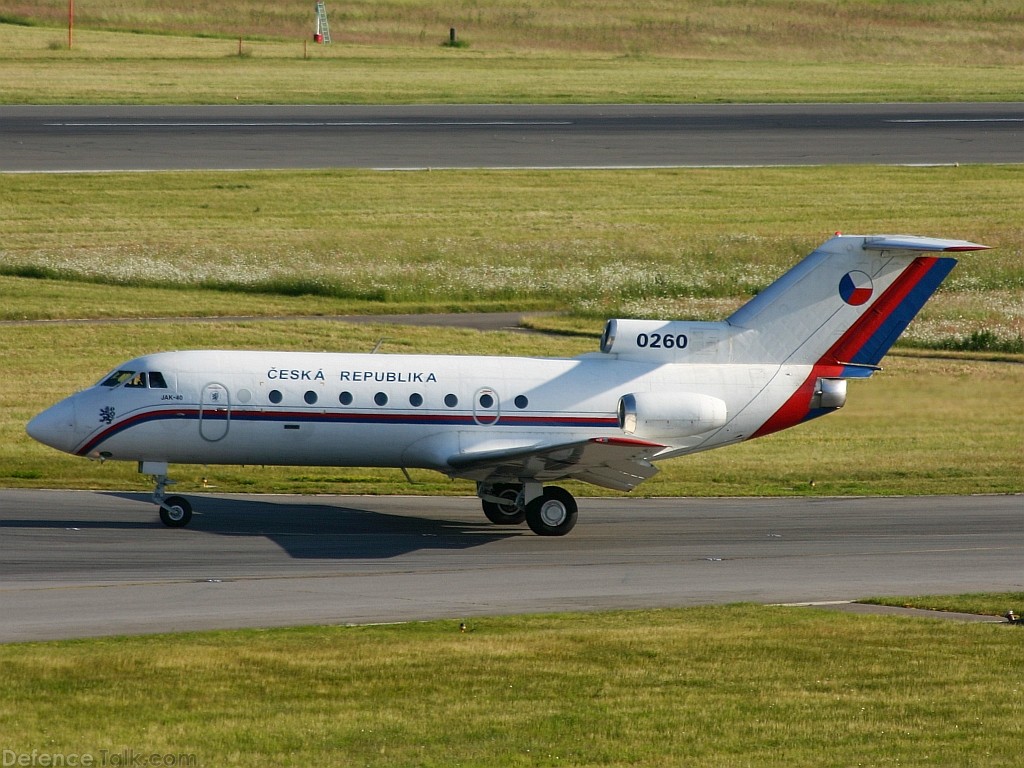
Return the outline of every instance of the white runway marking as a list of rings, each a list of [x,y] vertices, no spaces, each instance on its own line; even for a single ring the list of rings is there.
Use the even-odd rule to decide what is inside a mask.
[[[967,123],[1024,123],[1024,118],[937,118],[933,119],[929,118],[910,118],[906,119],[892,119],[885,121],[890,123],[907,124],[915,124],[922,123],[926,124]]]
[[[49,127],[152,128],[213,128],[308,127],[518,127],[541,126],[562,126],[573,125],[572,121],[514,121],[510,120],[494,121],[399,121],[264,121],[250,122],[228,121],[192,121],[188,122],[174,121],[104,121],[82,122],[62,122],[44,123]]]

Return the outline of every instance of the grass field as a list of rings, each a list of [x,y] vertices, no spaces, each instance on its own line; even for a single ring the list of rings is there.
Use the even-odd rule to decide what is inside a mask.
[[[1013,492],[1022,490],[1024,417],[1016,403],[1024,378],[1017,347],[1024,329],[1024,278],[1018,210],[1024,209],[1024,177],[1017,166],[921,169],[856,168],[606,172],[442,172],[410,174],[355,172],[192,173],[5,177],[0,193],[0,279],[6,319],[332,314],[465,309],[557,309],[575,314],[537,322],[571,334],[555,337],[349,326],[300,320],[260,324],[211,320],[205,324],[8,326],[0,343],[7,364],[0,375],[0,481],[12,486],[144,488],[133,467],[110,463],[102,467],[58,454],[30,441],[22,431],[29,416],[135,355],[162,349],[223,347],[367,351],[385,336],[384,352],[473,352],[485,354],[572,355],[594,350],[604,316],[722,318],[836,230],[899,231],[968,238],[998,246],[994,251],[965,255],[956,273],[910,329],[905,349],[946,345],[988,333],[989,359],[891,357],[884,374],[853,387],[850,406],[836,416],[763,441],[669,463],[640,493],[701,495]],[[186,492],[210,476],[222,490],[467,493],[471,488],[422,472],[411,490],[398,471],[196,468],[175,468]],[[65,349],[58,374],[40,349]]]
[[[898,596],[867,599],[861,602],[900,607],[911,607],[927,610],[977,614],[998,617],[1005,616],[1008,611],[1013,610],[1016,615],[1024,615],[1024,592],[1013,592],[1011,593],[975,593],[959,595],[909,596],[902,597]]]
[[[906,232],[969,239],[995,246],[993,251],[967,255],[910,335],[923,345],[987,330],[1010,345],[1024,333],[1024,226],[1016,212],[1024,209],[1024,171],[1020,166],[953,168],[875,168],[689,169],[658,171],[451,171],[391,174],[365,171],[36,175],[4,177],[0,192],[0,274],[59,278],[73,282],[6,283],[9,297],[0,309],[3,319],[198,314],[300,314],[501,308],[570,310],[595,321],[611,316],[719,318],[766,285],[832,233]],[[90,291],[86,283],[152,289],[131,302],[128,291]],[[158,293],[169,286],[186,291]]]
[[[722,52],[750,58],[763,51],[777,57],[812,55],[820,60],[910,57],[922,55],[956,64],[1013,60],[1022,50],[1017,31],[1024,20],[1020,4],[1007,0],[966,3],[955,0],[908,0],[894,4],[855,0],[838,3],[815,0],[751,0],[710,4],[696,0],[653,0],[640,6],[626,0],[592,0],[584,4],[557,0],[522,0],[481,4],[474,2],[439,3],[435,0],[355,0],[341,4],[327,3],[335,45],[352,44],[426,46],[441,43],[452,25],[463,31],[474,47],[570,51],[645,52],[704,56]],[[192,0],[176,3],[173,10],[156,2],[124,3],[116,0],[90,0],[77,6],[76,21],[79,28],[165,34],[299,40],[313,36],[314,8],[303,0]],[[67,4],[61,0],[7,0],[0,20],[60,28],[67,23]]]
[[[74,46],[67,48],[67,2],[11,0],[0,13],[0,103],[282,103],[617,102],[1017,100],[1020,96],[1024,14],[1015,0],[987,0],[983,3],[935,0],[882,4],[868,0],[842,2],[758,0],[743,3],[655,2],[640,5],[624,0],[594,0],[585,4],[536,0],[486,4],[406,0],[329,4],[333,45],[304,45],[314,32],[313,4],[303,1],[196,0],[169,8],[156,4],[95,0],[77,5]],[[456,27],[464,48],[442,48],[450,27]]]
[[[1024,660],[1021,630],[1008,627],[835,614],[807,609],[736,606],[722,608],[481,619],[460,634],[457,620],[397,626],[248,631],[0,646],[2,746],[17,753],[123,753],[194,756],[196,765],[541,766],[840,766],[863,765],[1018,766],[1024,706],[1017,674]]]

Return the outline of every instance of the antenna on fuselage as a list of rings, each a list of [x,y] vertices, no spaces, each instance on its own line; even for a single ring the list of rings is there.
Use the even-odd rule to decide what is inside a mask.
[[[381,337],[377,342],[370,354],[374,354],[377,353],[385,341],[387,337]]]

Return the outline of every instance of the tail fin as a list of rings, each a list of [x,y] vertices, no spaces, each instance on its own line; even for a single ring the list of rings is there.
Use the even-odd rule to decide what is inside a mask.
[[[730,317],[727,322],[734,328],[734,360],[738,362],[767,362],[816,365],[822,363],[843,366],[843,377],[868,376],[957,262],[952,257],[932,255],[988,249],[984,246],[964,241],[896,235],[873,236],[837,236],[829,240]]]

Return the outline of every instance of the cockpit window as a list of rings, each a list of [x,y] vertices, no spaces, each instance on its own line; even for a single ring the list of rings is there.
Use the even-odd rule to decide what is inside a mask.
[[[105,379],[99,385],[112,388],[122,385],[127,388],[149,388],[164,389],[168,388],[165,378],[161,372],[138,372],[127,370],[120,370],[111,374]]]
[[[112,388],[120,385],[135,375],[135,371],[119,370],[108,376],[105,380],[101,382],[101,386],[110,387]]]

